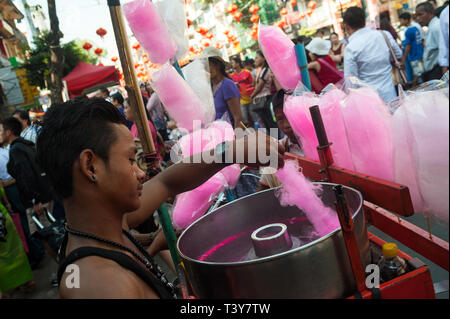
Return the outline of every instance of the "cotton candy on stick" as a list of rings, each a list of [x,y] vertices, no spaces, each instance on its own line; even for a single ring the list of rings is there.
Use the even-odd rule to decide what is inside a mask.
[[[240,173],[240,167],[237,163],[223,169],[212,177],[207,181],[195,189],[184,193],[177,196],[173,214],[173,220],[174,224],[177,229],[184,229],[204,214],[210,206],[215,197],[227,187],[234,187],[239,179]],[[211,150],[218,144],[225,141],[229,141],[235,138],[233,129],[231,125],[224,121],[214,121],[205,129],[199,129],[188,135],[182,137],[179,143],[185,157],[190,156],[195,154],[199,148],[203,151]]]
[[[318,104],[319,100],[314,94],[306,93],[300,96],[287,96],[284,105],[283,110],[294,132],[300,139],[305,156],[306,157],[313,160],[319,161],[317,149],[318,143],[309,108],[310,107]]]
[[[261,24],[259,28],[259,43],[266,60],[279,83],[285,90],[294,90],[301,81],[301,75],[300,70],[297,64],[297,60],[295,50],[295,45],[280,28],[272,26],[266,26]]]
[[[342,110],[354,166],[357,172],[390,181],[394,181],[393,152],[391,128],[391,116],[383,102],[376,92],[369,88],[360,88],[358,89],[352,89],[343,104]]]
[[[163,67],[154,73],[152,79],[155,90],[170,116],[176,121],[179,128],[183,128],[189,131],[193,131],[194,127],[194,121],[200,121],[202,125],[207,123],[208,119],[206,112],[200,100],[185,81],[171,65],[165,64]]]
[[[276,194],[280,201],[280,204],[284,206],[296,206],[305,213],[307,217],[321,237],[326,235],[338,228],[340,226],[337,214],[334,210],[324,205],[322,201],[318,196],[321,190],[320,185],[315,185],[308,181],[300,171],[296,161],[286,161],[283,168],[277,171],[276,176],[280,181],[283,187]]]
[[[394,160],[394,169],[395,173],[394,180],[397,183],[405,185],[408,187],[413,204],[415,212],[422,213],[424,208],[424,204],[422,196],[419,189],[416,169],[413,154],[413,139],[412,132],[409,125],[404,104],[403,103],[394,113],[392,122],[393,132]]]
[[[175,43],[172,39],[164,23],[152,2],[148,0],[135,0],[122,5],[123,11],[131,29],[139,42],[147,52],[151,61],[161,65],[167,62],[174,57],[177,51],[177,47]]]
[[[405,99],[405,108],[412,134],[412,152],[418,179],[419,188],[425,203],[425,211],[447,223],[449,222],[449,98],[441,91],[429,91],[407,96]]]
[[[322,95],[319,100],[319,107],[328,139],[332,144],[330,147],[335,165],[344,168],[351,170],[354,170],[353,162],[347,138],[347,134],[341,108],[341,101],[343,101],[346,96],[344,92],[336,88],[334,88]]]

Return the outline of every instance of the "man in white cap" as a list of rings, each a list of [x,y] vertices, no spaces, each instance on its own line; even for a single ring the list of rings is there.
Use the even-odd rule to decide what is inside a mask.
[[[325,86],[331,83],[336,83],[343,78],[342,72],[338,71],[335,63],[329,55],[331,47],[331,42],[320,38],[314,38],[305,48],[308,52],[312,62],[308,63],[308,68],[316,71],[318,77],[324,86]]]

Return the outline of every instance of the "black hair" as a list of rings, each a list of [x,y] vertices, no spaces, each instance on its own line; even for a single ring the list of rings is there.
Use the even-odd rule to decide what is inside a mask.
[[[365,25],[365,15],[363,10],[359,7],[354,6],[347,9],[344,14],[343,19],[344,24],[346,24],[353,29],[360,29],[364,27]]]
[[[231,60],[239,64],[241,68],[243,68],[243,64],[240,57],[238,56],[233,56]]]
[[[330,35],[331,38],[332,35],[336,35],[338,38],[339,36],[336,32],[332,32]]]
[[[61,104],[53,104],[45,114],[42,129],[37,139],[37,157],[38,163],[48,176],[58,196],[63,199],[71,196],[73,191],[73,178],[72,171],[74,162],[83,150],[90,149],[108,165],[111,145],[115,142],[117,138],[115,130],[112,124],[126,124],[119,110],[106,100],[99,98],[86,99],[81,98],[71,100]]]
[[[244,66],[248,65],[252,67],[255,67],[254,62],[255,64],[254,59],[250,58],[246,58],[248,59],[244,60],[243,64]]]
[[[407,12],[403,12],[403,13],[399,15],[399,19],[401,19],[409,21],[411,20],[411,14]]]
[[[111,99],[116,101],[121,105],[123,105],[124,101],[124,99],[121,93],[117,92],[112,95],[111,94]]]
[[[389,20],[385,18],[381,18],[379,23],[380,25],[379,24],[379,29],[386,31],[389,31],[389,33],[391,29],[390,26],[390,22]]]
[[[219,70],[221,74],[227,78],[230,78],[226,71],[226,66],[223,62],[218,59],[213,57],[209,57],[208,61],[215,65],[219,67]]]
[[[266,59],[265,58],[265,57],[262,51],[260,50],[259,50],[255,53],[257,54],[265,59],[264,65],[263,67],[267,68],[269,67]]]
[[[23,120],[27,120],[27,125],[31,125],[31,122],[28,111],[22,110],[15,110],[12,115],[14,116],[14,115],[18,114],[21,119]]]
[[[142,97],[144,102],[144,106],[145,106],[144,109],[148,120],[154,125],[154,123],[146,106],[145,107],[146,103],[146,99],[147,100],[143,95]],[[126,97],[125,102],[131,107],[130,99]]]
[[[109,90],[105,87],[101,87],[100,90],[102,92],[108,95],[109,97],[110,94]]]
[[[427,13],[433,13],[431,14],[435,15],[435,8],[433,6],[430,2],[426,1],[421,3],[416,6],[416,11],[420,8],[421,8]]]
[[[282,110],[284,103],[285,90],[281,89],[276,92],[272,99],[273,111],[274,111],[281,108]]]
[[[10,130],[14,136],[19,137],[23,128],[22,125],[22,124],[17,118],[13,117],[10,117],[5,119],[0,122],[3,126],[3,130],[5,131]]]

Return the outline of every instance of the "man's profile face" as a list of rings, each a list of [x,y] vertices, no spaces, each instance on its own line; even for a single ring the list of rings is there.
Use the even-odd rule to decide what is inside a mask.
[[[99,167],[98,174],[98,185],[103,196],[106,200],[113,202],[118,209],[123,212],[128,212],[136,210],[140,205],[140,197],[142,193],[142,185],[145,180],[145,174],[137,165],[135,160],[136,146],[132,135],[125,125],[113,124],[116,135],[116,140],[110,147],[108,163],[103,166]]]
[[[419,7],[416,11],[416,16],[417,22],[423,26],[428,26],[428,25],[432,18],[433,17],[431,13],[427,13],[422,7]]]
[[[9,143],[9,136],[7,132],[9,131],[5,131],[3,126],[4,125],[0,124],[0,143],[10,144]]]

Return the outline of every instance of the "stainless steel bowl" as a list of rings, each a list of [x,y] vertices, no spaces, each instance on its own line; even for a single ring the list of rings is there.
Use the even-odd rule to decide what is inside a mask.
[[[314,228],[304,213],[296,207],[282,207],[275,195],[276,189],[271,189],[247,196],[225,205],[202,217],[185,230],[178,240],[177,249],[184,262],[189,280],[197,297],[202,298],[343,298],[351,295],[357,290],[340,228],[324,236],[320,237],[314,234]],[[267,248],[260,254],[255,253],[251,234],[262,227],[274,223],[285,224],[292,241],[292,246],[286,246],[288,250],[279,252],[280,241],[274,254],[267,255]],[[366,226],[362,208],[363,199],[360,192],[344,186],[344,193],[354,219],[354,231],[364,268],[370,261],[370,252]],[[319,183],[323,189],[321,198],[325,205],[334,208],[335,196],[332,188],[335,184]],[[285,236],[281,229],[278,234],[266,236],[272,238]]]

